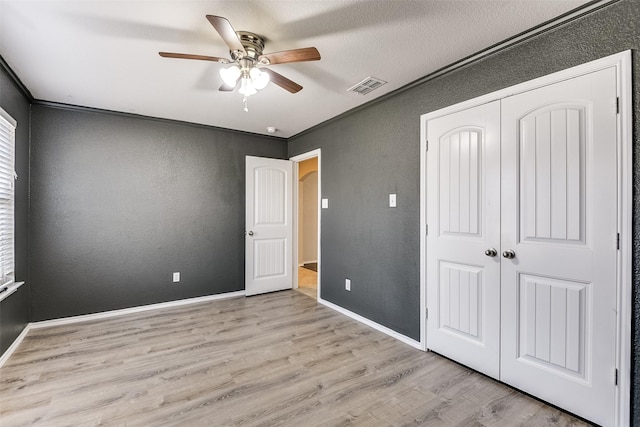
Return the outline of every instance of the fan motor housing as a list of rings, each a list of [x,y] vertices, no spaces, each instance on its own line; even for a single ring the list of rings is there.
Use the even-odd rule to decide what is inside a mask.
[[[265,43],[265,38],[254,33],[243,31],[236,31],[241,43],[245,49],[247,55],[243,55],[240,51],[230,51],[230,55],[235,62],[241,59],[249,59],[255,62],[258,62],[258,57],[262,55]]]

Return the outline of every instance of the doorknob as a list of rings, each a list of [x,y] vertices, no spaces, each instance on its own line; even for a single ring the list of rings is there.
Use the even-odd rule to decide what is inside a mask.
[[[510,250],[505,250],[502,254],[503,257],[508,259],[512,259],[516,257],[516,255],[514,251],[509,249]]]
[[[248,231],[246,234],[250,235],[248,236],[253,236],[254,235],[253,231]]]
[[[498,253],[496,249],[494,248],[490,248],[486,250],[485,251],[485,255],[490,256],[488,257],[493,257],[497,256]]]

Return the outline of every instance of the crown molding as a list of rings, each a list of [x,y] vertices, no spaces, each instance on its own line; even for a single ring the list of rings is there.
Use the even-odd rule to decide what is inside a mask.
[[[0,54],[0,70],[4,71],[16,87],[21,93],[27,99],[29,103],[33,103],[35,99],[31,93],[28,89],[9,65],[4,58]]]
[[[439,69],[427,75],[374,99],[302,131],[288,138],[289,142],[297,138],[328,125],[345,117],[377,104],[422,84],[477,62],[489,56],[523,43],[530,39],[549,32],[593,13],[623,0],[593,0],[576,9],[572,10],[511,37]]]

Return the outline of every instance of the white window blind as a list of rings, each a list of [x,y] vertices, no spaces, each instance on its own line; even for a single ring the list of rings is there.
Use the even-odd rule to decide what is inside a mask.
[[[16,177],[15,170],[15,135],[16,121],[3,110],[0,107],[0,285],[5,285],[10,284],[15,281],[14,268],[14,183]]]

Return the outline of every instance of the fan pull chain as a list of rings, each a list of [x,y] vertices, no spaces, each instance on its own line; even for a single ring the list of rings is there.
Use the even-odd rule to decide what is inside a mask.
[[[243,99],[244,111],[247,112],[248,112],[248,100],[246,96],[245,95]]]

